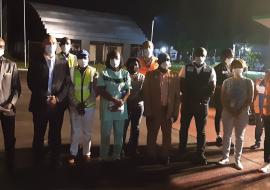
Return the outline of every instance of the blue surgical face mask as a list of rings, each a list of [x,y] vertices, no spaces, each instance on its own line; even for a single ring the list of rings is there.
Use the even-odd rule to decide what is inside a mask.
[[[71,48],[71,45],[69,44],[65,44],[61,46],[62,51],[66,54],[68,54]]]
[[[197,66],[198,66],[202,65],[205,61],[206,57],[202,56],[200,57],[195,57],[194,61]]]
[[[86,68],[84,67],[88,66],[89,60],[87,59],[78,59],[78,63],[81,68]]]
[[[143,56],[147,58],[151,58],[153,55],[153,49],[147,48],[148,49],[144,49],[143,52]]]
[[[227,65],[231,65],[231,64],[233,60],[233,58],[227,58],[226,57],[225,62]]]
[[[55,55],[56,50],[57,46],[55,45],[46,45],[45,48],[45,53],[49,56],[51,57]]]
[[[160,67],[166,70],[168,70],[171,66],[171,62],[168,60],[169,61],[162,62],[160,66],[162,66]]]
[[[0,48],[0,56],[1,58],[4,54],[4,48]]]
[[[111,59],[110,61],[110,65],[114,68],[116,69],[117,68],[120,66],[120,59]]]

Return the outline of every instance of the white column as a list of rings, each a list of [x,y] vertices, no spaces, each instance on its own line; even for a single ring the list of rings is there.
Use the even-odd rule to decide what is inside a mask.
[[[123,44],[123,56],[122,54],[123,58],[123,60],[125,63],[130,56],[131,46],[130,44],[125,44],[127,43]]]
[[[23,18],[24,22],[24,56],[25,68],[27,67],[27,63],[26,65],[27,59],[26,61],[27,57],[26,46],[27,46],[26,41],[26,13],[25,0],[23,2],[24,16]]]

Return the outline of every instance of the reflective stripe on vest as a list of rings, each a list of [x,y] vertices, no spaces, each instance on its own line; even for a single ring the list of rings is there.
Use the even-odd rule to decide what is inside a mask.
[[[75,59],[76,61],[75,56],[76,55],[70,54],[69,54],[68,58],[68,62],[69,68],[77,66],[77,63],[75,63]]]
[[[81,73],[77,67],[74,70],[74,81],[73,79],[74,85],[74,89],[75,99],[80,102],[83,102],[87,108],[95,106],[95,102],[91,97],[92,94],[91,93],[92,88],[90,85],[93,81],[94,70],[93,70],[89,67],[87,67],[83,74],[83,76]]]

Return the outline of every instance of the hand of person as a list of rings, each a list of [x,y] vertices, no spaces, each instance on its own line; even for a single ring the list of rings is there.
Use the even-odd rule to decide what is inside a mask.
[[[115,102],[114,102],[116,107],[118,108],[122,106],[123,106],[124,102],[122,99],[116,99]]]
[[[57,98],[54,96],[50,96],[52,95],[48,96],[47,97],[47,103],[48,103],[51,108],[52,106],[52,108],[56,106],[57,102]]]
[[[84,105],[83,103],[78,103],[76,107],[76,109],[79,115],[84,115],[85,114]]]
[[[12,109],[13,105],[12,103],[9,103],[5,105],[4,104],[3,108],[10,110]]]
[[[120,107],[114,106],[112,106],[110,111],[112,112],[116,112],[120,110],[118,108]]]
[[[177,120],[177,117],[175,116],[173,117],[171,117],[172,124],[173,122],[174,124]]]

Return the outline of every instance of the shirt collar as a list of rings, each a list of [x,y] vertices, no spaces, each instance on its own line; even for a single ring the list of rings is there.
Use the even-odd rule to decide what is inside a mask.
[[[67,53],[67,54],[62,51],[61,54],[66,58],[70,57],[69,56],[69,53]]]
[[[56,62],[55,61],[56,56],[55,55],[52,57],[50,57],[44,54],[44,57],[47,63],[50,61]]]

